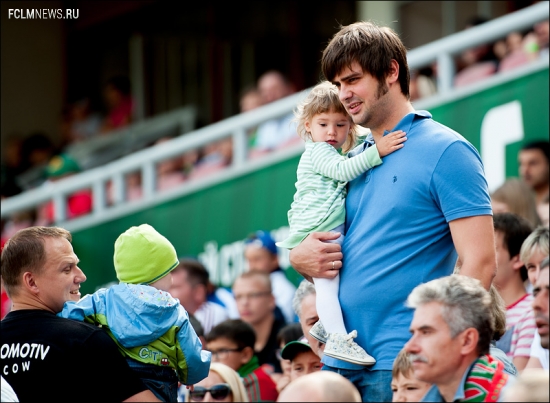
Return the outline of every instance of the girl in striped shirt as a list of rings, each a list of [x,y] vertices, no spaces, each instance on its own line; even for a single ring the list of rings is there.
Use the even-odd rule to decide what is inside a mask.
[[[404,131],[398,131],[387,134],[381,141],[352,157],[345,155],[358,144],[358,128],[354,123],[339,99],[337,87],[327,80],[314,87],[295,112],[298,133],[305,141],[305,150],[300,159],[297,170],[296,192],[288,216],[290,230],[287,238],[276,245],[290,250],[295,247],[312,232],[332,231],[342,234],[334,242],[342,244],[344,235],[346,184],[350,181],[371,168],[382,163],[381,158],[403,147],[403,143],[406,139]],[[310,329],[310,335],[325,344],[324,355],[362,365],[372,365],[377,361],[353,340],[357,335],[356,329],[348,333],[345,327],[338,297],[339,283],[339,275],[332,279],[318,278],[313,279],[317,293],[316,306],[320,320]]]

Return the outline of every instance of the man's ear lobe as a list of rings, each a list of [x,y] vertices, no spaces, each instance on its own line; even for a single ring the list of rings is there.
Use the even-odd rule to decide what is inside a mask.
[[[192,289],[193,294],[195,301],[202,303],[206,300],[207,290],[205,285],[201,284],[196,284]]]
[[[524,265],[522,261],[520,260],[519,255],[519,254],[514,256],[510,259],[512,267],[514,270],[518,270],[522,268]]]
[[[464,355],[468,355],[473,351],[477,350],[479,338],[479,334],[477,330],[473,328],[469,328],[465,330],[461,336],[462,338],[462,351]]]
[[[39,292],[39,288],[37,282],[36,284],[36,279],[34,274],[31,272],[25,272],[22,277],[23,286],[33,293],[35,294]]]
[[[399,66],[398,62],[394,59],[393,58],[390,62],[390,71],[387,77],[388,82],[390,83],[394,83],[398,81],[399,77]]]

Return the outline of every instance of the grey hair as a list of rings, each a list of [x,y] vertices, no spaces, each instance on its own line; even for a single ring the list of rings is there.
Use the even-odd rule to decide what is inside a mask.
[[[454,274],[419,285],[412,291],[407,300],[407,307],[416,308],[432,302],[436,302],[442,305],[442,317],[449,327],[452,339],[468,328],[474,328],[479,332],[479,338],[477,347],[479,355],[488,354],[495,327],[495,320],[491,310],[492,301],[490,295],[481,284],[479,280],[459,274]]]
[[[315,289],[314,284],[304,279],[299,285],[295,293],[292,303],[293,309],[297,316],[300,318],[301,312],[301,306],[303,299],[307,296],[311,294],[317,294]]]

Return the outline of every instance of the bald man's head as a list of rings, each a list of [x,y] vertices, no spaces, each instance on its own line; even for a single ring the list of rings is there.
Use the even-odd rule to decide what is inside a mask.
[[[360,394],[356,388],[351,382],[341,375],[330,371],[319,371],[301,377],[293,381],[284,388],[279,395],[277,402],[362,402]]]

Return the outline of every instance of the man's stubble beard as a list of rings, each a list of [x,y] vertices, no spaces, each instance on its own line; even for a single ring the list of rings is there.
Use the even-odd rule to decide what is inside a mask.
[[[379,127],[384,121],[387,115],[388,107],[390,103],[388,95],[389,89],[388,85],[385,82],[381,83],[379,81],[375,102],[359,116],[353,116],[354,123],[370,129]]]

